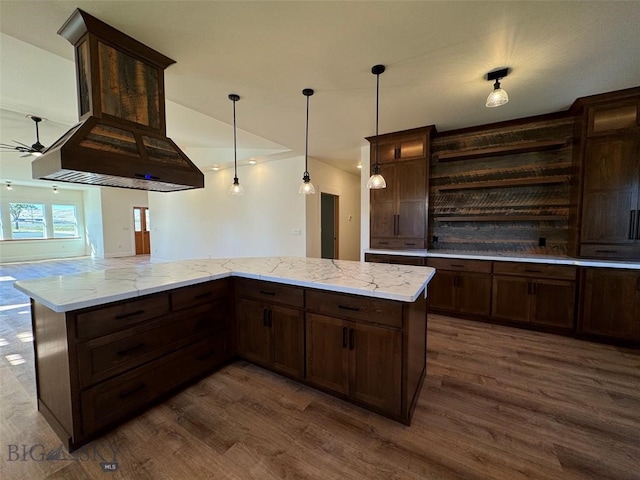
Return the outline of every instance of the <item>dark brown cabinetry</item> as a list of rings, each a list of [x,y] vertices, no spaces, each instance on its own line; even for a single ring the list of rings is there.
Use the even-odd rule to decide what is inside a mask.
[[[405,255],[385,254],[381,254],[365,253],[365,262],[381,263],[398,264],[404,265],[423,266],[425,265],[425,257]]]
[[[584,334],[595,335],[612,339],[640,342],[640,270],[611,269],[601,268],[586,268],[581,271],[582,281],[582,302],[578,326],[578,332]]]
[[[379,160],[387,185],[385,189],[371,190],[370,215],[370,246],[376,248],[409,249],[424,248],[425,244],[427,214],[428,152],[431,126],[379,136]],[[368,137],[371,144],[371,164],[375,163],[376,137]]]
[[[399,302],[309,290],[307,296],[306,354],[307,372],[307,381],[314,385],[343,396],[408,424],[425,374],[426,336],[426,310],[424,297],[411,304],[404,305]]]
[[[583,115],[584,121],[582,159],[582,193],[579,255],[585,257],[623,259],[640,259],[640,101],[637,96],[619,102],[607,97],[588,103]]]
[[[237,302],[237,344],[238,354],[245,359],[287,375],[300,379],[304,377],[304,311],[303,290],[299,288],[239,278],[236,282]]]
[[[216,368],[233,356],[232,321],[233,313],[228,278],[130,300],[64,313],[57,313],[32,300],[32,310],[39,410],[68,447],[74,448],[88,441],[103,429],[118,423],[166,394]]]
[[[511,262],[494,262],[492,318],[559,328],[568,330],[573,328],[575,315],[576,289],[576,268],[571,266],[509,263]]]
[[[491,311],[491,290],[492,286],[491,269],[491,262],[486,261],[449,259],[429,258],[426,265],[435,268],[437,273],[429,285],[429,307],[435,311],[447,313],[488,316]]]

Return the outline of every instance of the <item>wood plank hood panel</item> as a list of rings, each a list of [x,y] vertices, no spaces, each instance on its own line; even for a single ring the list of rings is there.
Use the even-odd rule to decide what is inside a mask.
[[[164,68],[176,62],[77,8],[58,33],[74,44],[75,52],[80,122],[44,151],[42,156],[32,162],[33,178],[77,183],[167,192],[204,187],[204,175],[166,134],[164,79]]]

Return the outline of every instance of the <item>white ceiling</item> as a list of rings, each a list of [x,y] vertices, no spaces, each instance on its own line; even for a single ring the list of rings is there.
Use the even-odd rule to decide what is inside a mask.
[[[387,1],[298,1],[280,2],[258,1],[21,1],[0,0],[2,47],[0,108],[44,115],[65,125],[76,119],[73,47],[56,32],[77,6],[177,61],[166,70],[166,84],[168,133],[203,168],[228,161],[232,144],[232,105],[226,96],[233,91],[242,97],[237,106],[239,142],[245,156],[304,152],[305,98],[300,91],[308,86],[317,92],[310,99],[310,156],[353,172],[366,137],[375,133],[375,77],[369,71],[374,64],[386,64],[387,70],[380,78],[380,133],[434,124],[440,131],[563,110],[578,97],[640,85],[640,2],[511,1],[501,2]],[[509,92],[509,104],[490,110],[483,104],[493,85],[484,78],[488,71],[506,66],[513,70],[501,84]],[[34,129],[27,120],[21,140],[30,144]],[[46,80],[47,88],[33,85]],[[0,141],[8,141],[3,130]]]

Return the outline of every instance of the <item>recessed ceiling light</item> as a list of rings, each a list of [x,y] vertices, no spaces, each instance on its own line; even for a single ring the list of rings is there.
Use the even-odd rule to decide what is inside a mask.
[[[251,159],[247,162],[252,165],[254,165],[258,162],[256,160],[252,158],[253,159]]]
[[[214,165],[212,168],[212,170],[217,171],[219,171],[220,167],[218,165]]]

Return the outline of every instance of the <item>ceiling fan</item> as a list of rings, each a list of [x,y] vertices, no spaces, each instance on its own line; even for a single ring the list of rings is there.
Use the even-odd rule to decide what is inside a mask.
[[[35,123],[36,137],[36,142],[30,146],[18,141],[12,140],[18,145],[13,145],[2,143],[0,143],[0,150],[7,151],[16,151],[28,154],[22,156],[25,157],[31,155],[36,156],[40,156],[46,147],[40,143],[39,136],[39,123],[44,120],[42,117],[31,115],[26,115],[26,117],[31,119]]]

